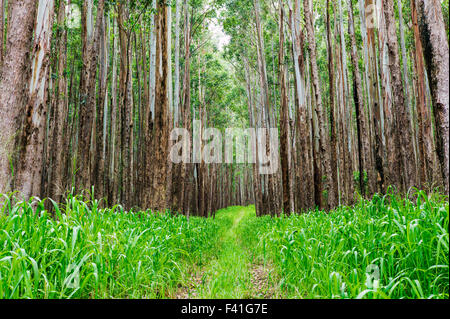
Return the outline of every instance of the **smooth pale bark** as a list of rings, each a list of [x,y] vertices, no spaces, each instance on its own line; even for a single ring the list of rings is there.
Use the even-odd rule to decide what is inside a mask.
[[[35,20],[36,4],[35,0],[18,1],[20,0],[10,0],[8,6],[10,19],[6,43],[6,49],[4,57],[4,61],[0,76],[0,192],[5,193],[11,190],[12,172],[11,170],[14,156],[16,151],[14,147],[15,140],[19,132],[19,125],[21,118],[25,111],[26,101],[23,99],[29,94],[26,90],[29,82],[29,62],[28,58]]]
[[[117,19],[114,19],[113,34],[113,45],[112,70],[111,93],[111,128],[110,151],[109,156],[110,160],[109,167],[109,176],[110,190],[108,198],[110,202],[115,202],[118,193],[119,161],[119,152],[115,150],[120,148],[119,130],[120,124],[117,119],[121,111],[118,109],[117,92],[117,71],[119,43],[118,42],[118,32]]]
[[[156,74],[156,43],[157,39],[156,26],[156,19],[155,15],[152,15],[151,20],[150,48],[150,68],[149,87],[150,91],[149,96],[150,100],[150,104],[151,120],[154,121],[155,111],[155,94],[156,82],[155,78]],[[154,10],[156,10],[156,6],[157,0],[153,0],[152,5]]]
[[[171,124],[174,117],[174,110],[173,101],[174,97],[173,93],[173,89],[172,62],[172,9],[169,5],[169,7],[167,15],[167,24],[168,34],[167,45],[168,67],[168,93],[169,113],[169,117],[171,120]]]
[[[434,0],[416,0],[416,5],[419,19],[419,25],[428,76],[430,80],[430,85],[434,118],[436,123],[435,138],[436,149],[444,182],[445,193],[449,193],[449,46],[446,34],[442,11],[440,1]]]
[[[167,19],[167,27],[168,31],[167,42],[167,74],[167,84],[168,88],[167,89],[169,110],[168,119],[168,135],[174,127],[174,116],[175,109],[173,103],[174,103],[173,80],[172,53],[172,8],[169,4],[168,8]],[[170,209],[173,205],[172,187],[173,183],[172,179],[173,175],[173,163],[169,160],[167,163],[167,187],[166,185],[167,208]],[[174,143],[169,139],[167,147],[169,151]]]
[[[175,59],[174,82],[175,80],[174,87],[174,123],[176,128],[180,123],[180,65],[180,29],[181,11],[182,7],[181,0],[176,0],[176,12],[175,35],[176,35],[175,42]]]

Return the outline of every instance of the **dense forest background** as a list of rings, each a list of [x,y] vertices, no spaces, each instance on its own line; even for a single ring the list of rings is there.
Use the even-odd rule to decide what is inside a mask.
[[[68,192],[81,193],[90,198],[105,199],[104,206],[120,203],[128,210],[134,207],[176,211],[188,215],[209,216],[219,209],[230,205],[255,203],[257,215],[301,212],[317,207],[325,209],[354,204],[357,194],[367,198],[390,190],[405,194],[413,187],[430,191],[437,188],[448,194],[449,128],[449,2],[434,0],[286,0],[176,0],[171,1],[69,0],[0,0],[0,193],[15,191],[25,199],[35,196],[60,202]],[[186,163],[175,164],[168,160],[170,147],[176,142],[169,137],[174,126],[194,131],[194,121],[201,121],[203,127],[215,127],[224,132],[227,127],[279,128],[280,171],[272,175],[259,175],[258,164]],[[258,157],[257,143],[253,143],[253,153]]]

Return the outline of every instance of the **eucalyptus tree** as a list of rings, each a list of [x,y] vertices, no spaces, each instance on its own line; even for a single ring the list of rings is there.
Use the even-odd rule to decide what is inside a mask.
[[[449,49],[448,36],[446,37],[445,25],[440,2],[435,0],[429,1],[417,0],[415,5],[417,9],[419,24],[427,71],[430,81],[430,86],[433,104],[433,111],[436,124],[436,149],[444,182],[445,193],[449,193],[449,93],[448,89],[449,85]]]
[[[27,85],[29,82],[28,62],[29,46],[33,37],[33,28],[36,17],[36,2],[33,0],[18,1],[8,1],[8,9],[10,18],[8,22],[9,26],[6,41],[6,48],[2,66],[0,70],[0,162],[0,188],[2,192],[7,192],[11,190],[11,184],[14,172],[15,142],[16,137],[20,134],[20,126],[27,102]]]

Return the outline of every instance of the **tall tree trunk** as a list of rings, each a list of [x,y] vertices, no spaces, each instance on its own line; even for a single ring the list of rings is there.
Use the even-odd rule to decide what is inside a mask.
[[[378,68],[375,42],[374,25],[364,25],[367,32],[368,59],[369,89],[370,102],[369,106],[372,110],[373,115],[374,143],[373,151],[374,167],[377,174],[376,178],[377,182],[377,191],[382,193],[384,182],[383,158],[382,124],[380,94]],[[373,0],[365,0],[365,6],[368,7],[373,6]],[[361,22],[365,24],[369,17],[367,12],[365,12],[364,17],[365,19]],[[361,7],[364,7],[363,0],[360,0],[361,4]]]
[[[191,108],[190,81],[190,60],[191,52],[190,54],[191,36],[191,23],[189,13],[189,5],[187,0],[184,3],[185,34],[184,32],[185,58],[185,64],[183,84],[183,109],[182,107],[183,124],[184,128],[190,132],[190,112]],[[191,175],[191,170],[192,164],[183,162],[181,170],[181,179],[180,206],[187,217],[189,219],[190,212],[189,201],[190,203],[191,185],[190,181]]]
[[[330,185],[334,190],[335,197],[330,199],[330,203],[329,201],[330,208],[334,208],[338,205],[339,191],[338,186],[337,163],[338,165],[337,156],[337,139],[336,135],[335,106],[335,85],[334,66],[333,55],[331,30],[330,17],[330,2],[331,1],[327,0],[326,4],[327,20],[327,39],[328,61],[329,83],[329,95],[330,99],[329,103],[330,109],[330,146],[331,150],[330,154],[331,158],[331,176],[332,184]]]
[[[302,33],[300,29],[300,5],[299,0],[295,0],[293,8],[290,0],[288,3],[291,13],[291,27],[292,37],[295,78],[295,93],[297,110],[296,115],[296,134],[295,136],[297,145],[296,150],[296,155],[297,167],[296,171],[297,189],[297,212],[314,207],[314,188],[313,173],[310,168],[311,160],[310,154],[312,150],[310,140],[311,132],[309,124],[306,96],[305,84],[304,73],[305,75],[304,65]]]
[[[401,158],[400,151],[398,148],[397,137],[395,129],[395,117],[392,111],[393,97],[393,93],[391,87],[391,76],[389,68],[389,58],[387,40],[388,35],[386,29],[385,16],[383,11],[381,9],[378,33],[378,38],[380,62],[380,78],[381,90],[380,101],[382,101],[383,106],[382,108],[384,117],[383,130],[383,144],[385,144],[383,166],[385,186],[383,184],[383,190],[387,191],[390,186],[399,187],[401,183],[401,171],[400,166]],[[381,0],[377,0],[377,6],[381,7]]]
[[[340,17],[338,26],[340,41],[340,50],[339,69],[341,76],[340,82],[341,86],[341,98],[340,121],[340,125],[342,146],[343,172],[346,196],[346,204],[348,205],[352,204],[354,194],[353,171],[352,146],[353,143],[352,138],[352,118],[350,110],[351,108],[350,94],[347,62],[347,52],[345,43],[344,26],[344,16],[342,10],[342,0],[338,0],[339,16]]]
[[[99,43],[101,25],[103,20],[105,0],[100,0],[98,4],[96,24],[94,33],[91,29],[92,27],[92,0],[85,0],[83,7],[83,11],[85,31],[83,37],[83,61],[82,78],[80,90],[80,109],[79,113],[80,117],[78,139],[77,166],[77,188],[79,191],[88,190],[89,192],[92,182],[92,158],[91,154],[92,146],[92,135],[95,117],[96,99],[96,87],[97,65],[100,42]]]
[[[99,198],[103,198],[105,194],[104,191],[104,179],[106,144],[106,119],[108,107],[107,95],[108,85],[107,81],[108,79],[108,64],[109,60],[108,45],[108,34],[106,21],[104,20],[101,26],[100,35],[99,74],[99,81],[97,105],[97,110],[95,134],[95,146],[93,172],[93,181],[96,187],[96,194]]]
[[[47,112],[47,90],[49,70],[49,58],[51,38],[53,22],[54,4],[54,0],[39,0],[35,30],[35,37],[33,47],[32,74],[29,89],[29,98],[26,111],[26,116],[24,120],[22,134],[20,141],[20,156],[17,163],[17,173],[15,183],[15,189],[18,190],[25,199],[35,196],[41,196],[41,187],[43,163],[45,124]]]
[[[151,23],[150,46],[150,72],[149,83],[150,95],[149,93],[150,100],[151,120],[154,121],[155,111],[155,94],[156,82],[155,78],[156,74],[156,43],[157,39],[156,22],[156,16],[154,13],[151,18]],[[158,0],[152,0],[152,7],[155,11]]]
[[[419,130],[418,139],[419,156],[418,171],[418,175],[421,187],[423,188],[426,183],[431,183],[433,175],[432,169],[433,165],[432,122],[431,115],[427,103],[425,81],[425,69],[422,43],[421,42],[418,21],[418,14],[415,0],[411,0],[411,11],[415,46],[414,55],[415,59],[416,81],[417,96],[416,97],[416,107],[418,111],[418,115],[417,117]]]
[[[254,199],[256,215],[259,216],[261,208],[261,191],[259,178],[258,165],[258,153],[257,148],[256,137],[255,135],[255,139],[252,143],[252,148],[253,158],[254,162],[252,166],[253,170],[253,188],[255,195],[255,201]],[[249,122],[251,127],[256,129],[256,123],[255,119],[254,104],[252,93],[251,82],[250,69],[248,59],[245,55],[243,58],[246,83],[247,94],[248,106]]]
[[[131,66],[132,53],[131,38],[129,31],[125,29],[125,22],[129,14],[128,9],[124,4],[120,4],[119,7],[118,21],[119,31],[120,56],[119,91],[119,107],[121,114],[120,118],[121,124],[120,134],[121,138],[120,175],[119,180],[120,186],[121,202],[127,209],[131,208],[131,201],[130,197],[131,193],[132,169],[132,158],[133,146],[132,142],[133,126],[132,107],[133,103],[132,99]]]
[[[321,192],[320,193],[320,208],[329,208],[331,203],[335,203],[335,196],[334,189],[331,187],[332,183],[332,178],[330,158],[328,134],[326,127],[325,116],[324,118],[323,111],[322,98],[320,84],[319,74],[316,56],[316,49],[314,29],[311,10],[312,8],[312,4],[310,0],[304,0],[304,10],[306,26],[308,37],[309,48],[311,63],[312,82],[315,96],[315,112],[318,121],[319,141],[320,173]]]
[[[36,2],[33,0],[9,0],[8,5],[9,13],[8,30],[4,60],[0,76],[0,192],[5,193],[11,190],[12,172],[13,159],[15,155],[15,139],[19,131],[21,118],[25,111],[27,102],[23,98],[29,94],[26,91],[28,87],[29,65],[29,58],[30,44],[32,40],[36,9]]]
[[[358,148],[359,170],[359,186],[361,195],[366,196],[365,176],[368,176],[372,166],[370,154],[370,141],[366,115],[364,105],[361,76],[359,68],[359,59],[357,49],[356,39],[353,16],[353,6],[351,0],[347,0],[348,4],[349,26],[349,33],[351,37],[351,57],[353,68],[353,76],[354,98],[357,121],[357,136]],[[368,188],[370,195],[374,189],[373,184],[375,181],[369,177],[368,182],[373,186]]]
[[[411,101],[410,88],[410,84],[408,72],[408,64],[406,47],[405,40],[405,35],[403,19],[402,0],[397,0],[397,4],[399,19],[400,46],[402,55],[403,76],[405,97],[406,108],[406,112],[407,116],[410,121],[409,123],[411,127],[411,132],[413,132],[414,124],[411,119],[411,112],[412,108]],[[417,164],[415,161],[414,170],[417,170]],[[416,150],[413,144],[414,155],[416,155]],[[418,157],[414,156],[415,159]]]
[[[276,128],[272,105],[270,99],[270,93],[267,76],[267,70],[263,36],[262,31],[262,27],[260,15],[261,11],[259,0],[254,0],[255,12],[255,16],[257,39],[258,63],[262,105],[263,109],[262,112],[264,115],[265,129]],[[267,199],[269,200],[264,207],[266,209],[271,213],[275,213],[277,210],[277,205],[276,203],[278,199],[273,196],[268,195]],[[267,190],[269,194],[273,194],[275,189],[273,174],[266,177],[269,182],[269,186],[263,190]]]
[[[180,29],[181,11],[182,7],[181,0],[176,0],[176,17],[175,32],[176,36],[175,41],[175,71],[174,78],[175,76],[174,93],[174,124],[176,128],[180,123]]]
[[[290,199],[291,190],[290,189],[291,184],[290,179],[290,167],[289,163],[290,155],[290,135],[289,124],[288,103],[287,88],[285,72],[285,63],[284,40],[284,12],[283,3],[280,1],[279,5],[280,9],[279,32],[279,72],[280,94],[280,128],[281,132],[280,141],[281,157],[282,179],[283,201],[283,210],[285,214],[291,214],[292,210]]]
[[[111,133],[110,150],[109,154],[110,158],[109,168],[110,166],[109,176],[110,192],[108,198],[110,203],[116,202],[119,190],[118,186],[119,182],[119,151],[115,151],[120,148],[120,138],[119,140],[120,123],[118,120],[120,113],[120,109],[118,109],[117,92],[117,75],[118,53],[119,47],[117,30],[118,26],[117,19],[114,19],[113,36],[113,45],[112,70],[111,93]]]
[[[169,200],[167,197],[168,175],[169,131],[169,122],[168,75],[169,71],[168,66],[168,34],[169,32],[167,20],[169,7],[158,0],[157,6],[156,25],[157,34],[156,67],[157,65],[156,76],[155,116],[154,128],[152,166],[153,168],[150,207],[155,210],[165,210],[168,206]]]
[[[4,51],[4,42],[5,28],[4,30],[5,22],[5,16],[6,0],[0,0],[0,72],[1,74],[2,63],[3,65]]]
[[[387,35],[387,46],[389,57],[389,69],[391,74],[393,99],[393,116],[395,123],[396,144],[400,151],[401,159],[401,173],[403,181],[399,189],[406,191],[411,187],[416,186],[416,182],[414,158],[414,151],[412,143],[412,133],[406,105],[401,74],[399,54],[394,12],[393,0],[383,0],[383,10],[385,15],[385,19]]]
[[[428,76],[430,80],[430,86],[433,105],[433,111],[436,124],[436,149],[444,182],[445,191],[448,195],[449,189],[449,75],[449,46],[446,34],[442,11],[440,1],[434,0],[427,1],[423,0],[416,0],[416,4],[419,20],[419,25],[424,53]]]
[[[67,30],[65,25],[66,13],[66,0],[60,0],[57,22],[59,27],[57,32],[58,42],[58,72],[57,89],[54,114],[55,121],[54,126],[54,129],[56,136],[56,143],[52,146],[53,166],[53,174],[50,183],[50,195],[56,202],[60,202],[63,194],[66,189],[67,184],[64,178],[65,167],[63,157],[68,151],[65,144],[64,132],[68,135],[68,128],[65,124],[68,116],[68,101],[67,97],[68,91],[66,75],[67,53]]]

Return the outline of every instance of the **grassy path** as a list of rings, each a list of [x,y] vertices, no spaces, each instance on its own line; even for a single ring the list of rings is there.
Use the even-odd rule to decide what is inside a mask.
[[[220,236],[219,249],[213,258],[201,269],[195,270],[178,295],[179,298],[267,298],[274,297],[273,280],[267,279],[273,277],[271,269],[257,262],[249,252],[244,248],[240,239],[240,232],[239,225],[244,219],[251,218],[255,218],[253,209],[248,207],[234,207],[221,211],[216,217],[220,226]],[[258,239],[255,238],[255,245]]]
[[[151,214],[147,212],[123,212],[120,208],[98,209],[98,202],[85,202],[73,197],[68,198],[66,204],[55,207],[55,219],[46,211],[44,203],[19,201],[0,210],[0,299],[63,299],[209,298],[430,298],[449,299],[449,205],[447,196],[418,192],[416,201],[392,195],[382,197],[376,196],[370,201],[361,200],[353,207],[341,207],[331,212],[316,211],[282,218],[256,217],[254,207],[231,207],[218,212],[215,219],[193,217],[188,221],[185,216],[168,214]]]

